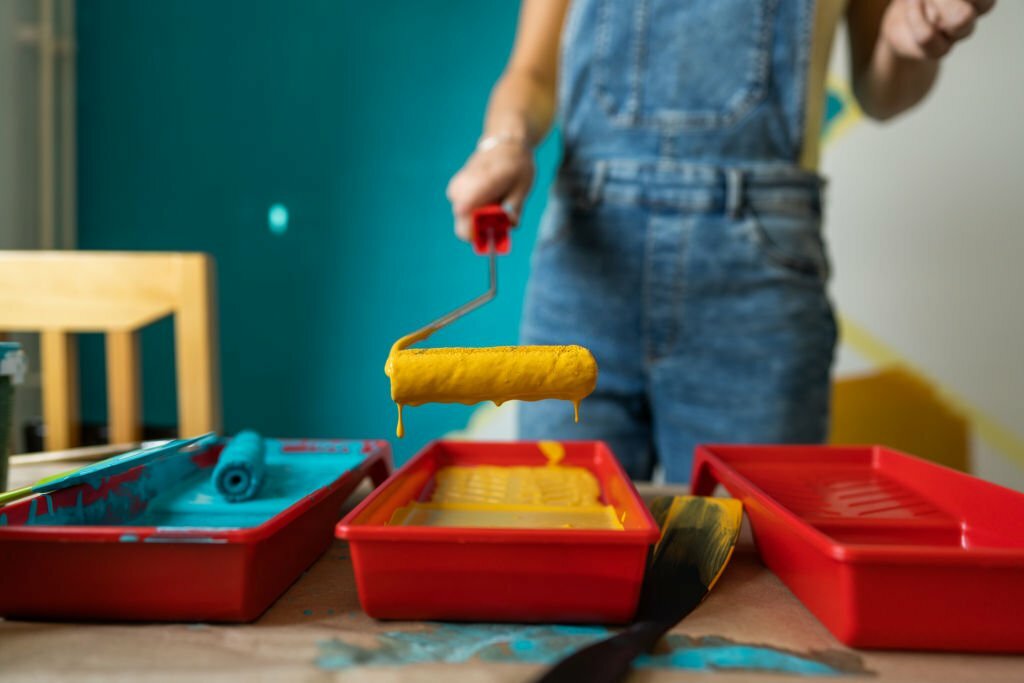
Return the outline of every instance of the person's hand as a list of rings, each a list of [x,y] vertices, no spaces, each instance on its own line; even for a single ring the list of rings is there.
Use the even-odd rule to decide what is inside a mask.
[[[992,9],[996,0],[893,0],[886,9],[881,28],[881,38],[897,56],[907,59],[926,60],[936,60],[947,54],[955,43],[967,37],[973,32],[977,18]]]
[[[470,224],[472,211],[487,204],[498,203],[502,205],[514,225],[518,222],[524,201],[532,186],[535,174],[535,166],[532,152],[524,142],[518,139],[505,139],[500,136],[484,137],[478,148],[448,183],[446,194],[452,206],[456,235],[463,240],[470,239]]]

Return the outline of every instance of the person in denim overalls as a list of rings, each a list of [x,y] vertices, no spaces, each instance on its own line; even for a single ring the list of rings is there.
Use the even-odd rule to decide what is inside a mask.
[[[695,445],[702,443],[816,443],[826,439],[836,325],[826,288],[830,267],[822,235],[822,181],[815,168],[827,56],[832,35],[844,8],[850,29],[854,88],[866,113],[883,119],[915,105],[934,83],[940,58],[973,28],[976,17],[991,8],[993,0],[852,0],[729,0],[574,0],[525,0],[513,55],[491,98],[484,133],[473,156],[448,185],[458,234],[465,238],[471,209],[499,200],[516,216],[533,181],[532,147],[545,136],[557,108],[564,145],[563,160],[537,237],[521,330],[524,344],[581,344],[591,349],[601,367],[596,391],[584,403],[581,424],[573,425],[572,411],[552,402],[522,403],[519,408],[521,439],[599,439],[607,442],[633,478],[648,479],[659,462],[669,482],[687,481]]]

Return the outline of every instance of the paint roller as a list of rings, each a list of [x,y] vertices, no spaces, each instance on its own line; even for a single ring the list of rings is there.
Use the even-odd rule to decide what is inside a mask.
[[[259,491],[264,481],[266,469],[266,445],[263,437],[251,430],[241,432],[231,439],[221,452],[213,474],[213,482],[216,490],[227,502],[240,502],[252,499]]]
[[[491,205],[475,210],[472,216],[472,245],[475,252],[489,256],[489,286],[486,292],[422,328],[398,340],[391,349],[384,371],[391,381],[391,395],[398,408],[397,437],[403,437],[402,409],[404,405],[418,406],[430,402],[472,404],[489,399],[498,405],[509,400],[527,400],[558,399],[572,401],[577,421],[579,402],[595,389],[598,365],[589,350],[577,345],[547,346],[508,346],[485,348],[450,348],[410,349],[411,345],[426,339],[438,330],[495,298],[497,291],[497,255],[509,253],[511,220],[501,206]]]

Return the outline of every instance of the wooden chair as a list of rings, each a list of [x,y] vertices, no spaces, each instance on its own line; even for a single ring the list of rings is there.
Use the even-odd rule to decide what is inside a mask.
[[[211,256],[195,253],[0,251],[0,332],[39,332],[46,450],[64,449],[76,444],[79,416],[77,346],[74,333],[95,332],[105,333],[110,440],[116,444],[137,441],[141,436],[140,329],[165,317],[174,316],[179,434],[186,437],[220,429],[221,415],[216,317],[214,264]]]

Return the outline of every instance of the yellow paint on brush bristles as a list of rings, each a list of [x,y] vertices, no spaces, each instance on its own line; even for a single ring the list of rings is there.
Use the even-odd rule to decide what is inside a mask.
[[[391,395],[398,408],[397,437],[403,437],[402,407],[406,405],[416,406],[431,402],[473,404],[483,401],[492,401],[498,405],[510,400],[534,401],[548,398],[573,402],[575,419],[579,419],[579,403],[596,387],[597,363],[589,350],[577,345],[554,346],[508,346],[484,348],[444,348],[410,349],[410,345],[427,337],[430,331],[404,337],[394,344],[388,357],[384,371],[391,381]]]
[[[709,592],[720,577],[734,550],[742,522],[743,505],[738,499],[688,496],[660,497],[651,502],[651,512],[663,532],[661,538],[652,551],[653,562],[657,562],[662,555],[673,556],[667,566],[692,565],[696,567],[702,584]],[[675,529],[689,539],[688,543],[663,544],[671,529]]]

